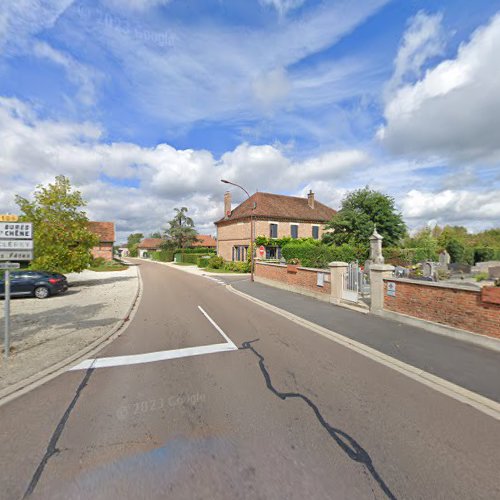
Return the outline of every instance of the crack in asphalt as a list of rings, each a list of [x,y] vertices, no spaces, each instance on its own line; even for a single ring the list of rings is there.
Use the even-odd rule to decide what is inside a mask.
[[[325,420],[316,404],[304,394],[289,392],[283,393],[278,391],[272,384],[270,375],[265,365],[265,359],[251,344],[259,340],[246,341],[242,345],[242,350],[251,350],[259,360],[259,366],[265,380],[267,388],[276,396],[282,400],[290,398],[295,398],[302,399],[313,411],[320,424],[337,444],[347,455],[350,459],[363,465],[388,498],[392,500],[396,500],[396,496],[391,491],[376,469],[369,454],[355,439],[345,432],[332,426]]]
[[[51,457],[61,451],[56,447],[59,439],[63,431],[71,413],[75,406],[83,390],[86,386],[94,370],[93,368],[89,368],[77,389],[75,395],[64,413],[51,437],[46,451],[35,472],[32,477],[27,489],[23,496],[23,499],[28,498],[34,491],[43,473],[44,469]]]

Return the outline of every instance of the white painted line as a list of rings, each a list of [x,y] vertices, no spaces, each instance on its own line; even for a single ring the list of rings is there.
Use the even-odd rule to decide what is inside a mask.
[[[201,306],[198,305],[198,307],[201,312],[224,338],[227,342],[235,348],[237,349],[236,345],[231,341],[231,340],[222,330],[214,321],[204,310]]]
[[[230,343],[216,344],[204,346],[185,348],[173,350],[147,353],[143,354],[111,357],[86,360],[71,368],[70,371],[79,370],[85,370],[89,368],[98,368],[149,363],[153,362],[215,353],[231,351],[239,349],[231,342]]]

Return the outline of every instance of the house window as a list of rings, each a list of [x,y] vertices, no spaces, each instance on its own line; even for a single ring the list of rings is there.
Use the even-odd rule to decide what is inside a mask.
[[[297,224],[293,224],[290,226],[291,234],[291,238],[297,239],[298,237],[298,226]]]
[[[234,246],[232,250],[232,260],[235,261],[244,261],[247,259],[248,251],[248,246]]]
[[[312,235],[313,239],[319,239],[319,226],[312,226]]]
[[[277,238],[278,236],[278,224],[276,223],[270,223],[270,238]]]

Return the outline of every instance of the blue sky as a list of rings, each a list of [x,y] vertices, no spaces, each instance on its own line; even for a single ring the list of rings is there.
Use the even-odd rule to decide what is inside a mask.
[[[176,205],[188,206],[201,232],[214,232],[212,222],[221,214],[223,186],[218,180],[224,175],[250,189],[300,195],[313,188],[320,200],[337,208],[346,192],[368,184],[393,196],[411,228],[437,223],[464,224],[473,231],[500,225],[500,85],[500,0],[453,1],[385,0],[322,1],[318,0],[51,0],[6,0],[0,8],[0,172],[5,182],[0,195],[1,210],[14,210],[12,192],[29,194],[37,183],[50,181],[56,174],[67,174],[89,200],[89,216],[101,220],[116,220],[120,238],[133,231],[150,232],[165,225]]]

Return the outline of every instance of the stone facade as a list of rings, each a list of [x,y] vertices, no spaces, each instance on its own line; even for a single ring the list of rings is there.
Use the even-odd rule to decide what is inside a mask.
[[[500,339],[500,304],[487,303],[481,300],[481,291],[447,284],[420,282],[406,280],[384,279],[384,309],[390,311],[457,328]],[[396,284],[395,296],[388,296],[387,291],[387,285],[390,281]]]

